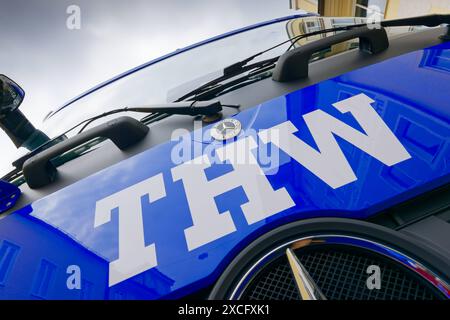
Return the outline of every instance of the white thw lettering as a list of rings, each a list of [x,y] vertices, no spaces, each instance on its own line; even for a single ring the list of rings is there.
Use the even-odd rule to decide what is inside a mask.
[[[332,105],[343,113],[350,112],[358,122],[366,134],[359,131],[320,110],[316,110],[303,116],[306,123],[320,151],[316,150],[293,135],[299,130],[289,121],[261,132],[259,136],[264,143],[271,142],[297,161],[330,186],[335,189],[357,180],[356,176],[333,135],[337,135],[370,155],[386,165],[391,166],[411,158],[410,154],[406,150],[372,107],[373,100],[364,94],[360,94]],[[278,131],[280,139],[274,140],[270,138],[276,136],[270,131]]]
[[[224,236],[236,230],[229,211],[220,214],[213,198],[241,185],[249,201],[241,206],[243,212],[248,223],[252,224],[293,206],[294,202],[284,187],[274,191],[252,153],[257,146],[255,141],[251,136],[236,142],[227,144],[223,147],[215,150],[221,161],[229,161],[233,166],[234,170],[212,180],[208,181],[204,170],[210,166],[209,158],[204,154],[201,159],[195,159],[172,169],[172,174],[174,181],[182,179],[193,222],[193,226],[186,229],[185,233],[188,249],[192,250]]]
[[[94,228],[111,221],[111,210],[115,208],[119,209],[118,225],[119,242],[118,259],[109,263],[109,285],[111,286],[156,266],[157,261],[154,243],[145,247],[141,200],[142,196],[148,194],[151,202],[153,202],[165,197],[166,193],[162,174],[157,175],[111,195],[97,202],[96,205]]]

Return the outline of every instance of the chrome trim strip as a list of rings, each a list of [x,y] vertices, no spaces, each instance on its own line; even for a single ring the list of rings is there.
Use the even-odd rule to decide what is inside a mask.
[[[437,289],[446,297],[450,300],[450,285],[438,277],[430,270],[415,260],[406,255],[383,244],[357,237],[344,235],[332,234],[323,234],[299,238],[281,245],[267,253],[248,269],[244,275],[239,281],[229,298],[231,300],[238,300],[254,274],[255,274],[263,267],[265,262],[272,259],[276,255],[280,255],[290,246],[300,241],[308,243],[304,246],[312,245],[318,241],[322,244],[335,244],[353,246],[363,248],[367,250],[375,252],[391,259],[406,267],[434,286]]]
[[[297,287],[302,300],[327,300],[323,294],[306,269],[301,263],[291,248],[287,248],[286,253]]]

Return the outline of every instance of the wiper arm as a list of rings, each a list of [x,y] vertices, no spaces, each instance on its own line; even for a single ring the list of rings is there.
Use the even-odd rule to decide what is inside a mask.
[[[237,78],[230,81],[224,82],[218,85],[202,90],[196,94],[193,100],[200,101],[213,99],[219,96],[259,81],[269,77],[273,74],[267,72],[275,66],[275,60],[273,63],[264,67],[261,67],[247,74]]]
[[[193,116],[202,115],[214,115],[222,110],[222,106],[233,107],[235,106],[222,105],[217,99],[212,101],[195,101],[170,103],[166,104],[150,105],[135,107],[128,107],[111,110],[101,114],[82,121],[58,136],[50,140],[13,162],[12,164],[16,169],[21,170],[23,165],[26,160],[52,146],[64,140],[67,133],[71,132],[79,126],[84,125],[78,134],[82,132],[90,123],[101,118],[111,115],[124,112],[137,112],[155,115],[189,115]]]
[[[249,71],[256,71],[267,68],[269,66],[273,66],[278,59],[278,57],[275,57],[257,62],[250,65],[245,65],[248,63],[244,61],[239,62],[234,64],[224,69],[224,75],[212,80],[189,92],[185,94],[176,100],[176,102],[184,101],[189,98],[194,96],[194,97],[204,92],[220,86],[220,82],[225,81],[234,77],[244,72]],[[256,55],[245,60],[252,60]]]
[[[193,116],[202,115],[212,115],[217,113],[222,110],[222,106],[219,101],[215,100],[216,101],[194,101],[189,103],[185,102],[177,102],[165,104],[143,106],[137,107],[132,107],[124,108],[124,110],[133,112],[152,113],[161,113],[175,115],[175,114],[182,115],[189,115]]]
[[[419,26],[436,27],[442,24],[450,24],[450,14],[431,14],[422,16],[389,20],[381,21],[380,24],[383,27],[389,27],[412,26]]]

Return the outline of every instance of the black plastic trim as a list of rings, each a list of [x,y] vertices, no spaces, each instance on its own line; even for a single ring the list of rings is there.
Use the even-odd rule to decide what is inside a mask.
[[[27,183],[30,188],[34,189],[42,187],[54,181],[56,176],[57,170],[50,160],[58,156],[95,138],[103,137],[112,141],[118,148],[122,150],[140,141],[147,135],[149,128],[139,121],[133,118],[124,116],[107,122],[61,142],[47,149],[27,160],[23,165],[23,174]]]
[[[371,54],[377,54],[389,48],[389,41],[385,28],[369,28],[366,26],[357,28],[351,30],[318,40],[285,53],[280,57],[273,72],[272,79],[279,82],[288,82],[297,80],[308,77],[309,73],[309,63],[313,54],[337,44],[354,39],[359,38],[359,45],[360,51]]]

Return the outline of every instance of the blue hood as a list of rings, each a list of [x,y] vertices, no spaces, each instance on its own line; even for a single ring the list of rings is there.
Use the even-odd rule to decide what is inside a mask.
[[[338,217],[365,219],[382,210],[450,182],[450,107],[449,103],[450,81],[450,43],[410,53],[367,67],[340,76],[277,98],[240,113],[233,117],[242,123],[243,132],[238,139],[245,139],[258,132],[289,122],[296,128],[295,137],[320,153],[320,147],[304,116],[319,111],[365,135],[364,127],[353,114],[340,112],[333,104],[355,97],[365,97],[371,101],[370,106],[396,138],[404,151],[395,163],[387,164],[357,147],[341,136],[334,134],[335,140],[357,179],[342,185],[331,185],[276,144],[273,150],[280,152],[277,163],[259,164],[273,191],[284,191],[287,206],[250,224],[243,207],[250,199],[242,187],[235,187],[215,197],[218,212],[231,216],[235,230],[202,245],[197,246],[187,241],[186,232],[194,223],[189,199],[196,190],[186,191],[188,185],[176,177],[174,168],[180,165],[171,161],[172,153],[178,142],[167,142],[110,167],[41,199],[0,220],[0,298],[99,299],[151,299],[182,296],[213,283],[229,261],[251,241],[264,232],[291,221],[316,217]],[[147,269],[143,267],[136,274],[117,282],[111,282],[110,264],[119,259],[120,216],[125,214],[118,208],[110,208],[109,218],[95,216],[101,200],[125,191],[127,198],[138,197],[142,210],[143,242],[157,256],[157,265]],[[224,146],[210,139],[207,128],[205,136],[192,132],[186,137],[202,154]],[[155,177],[165,186],[164,194],[139,194],[137,186]],[[71,290],[67,288],[68,267],[74,265],[80,268],[82,280],[81,290]],[[209,182],[234,170],[230,163],[211,165],[205,172]],[[260,147],[271,141],[255,139]]]

